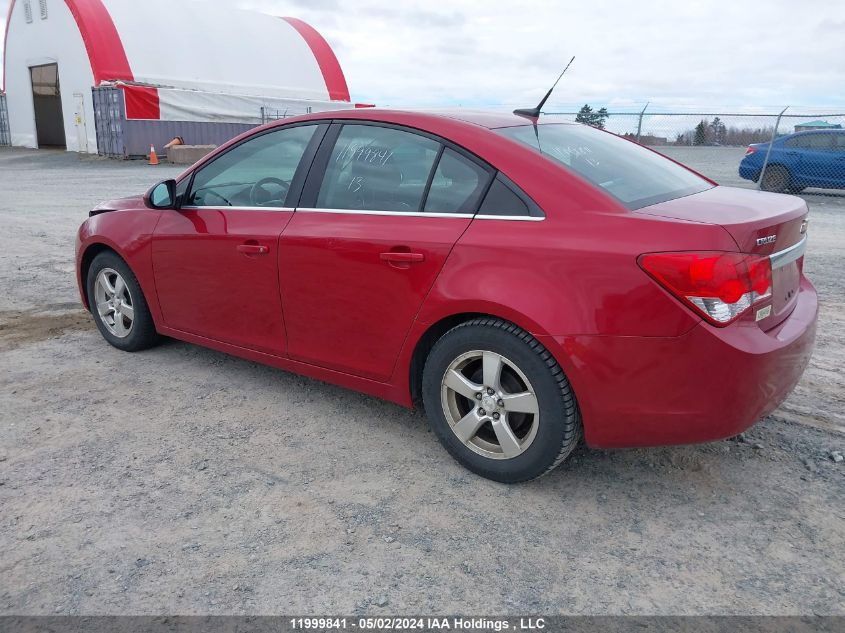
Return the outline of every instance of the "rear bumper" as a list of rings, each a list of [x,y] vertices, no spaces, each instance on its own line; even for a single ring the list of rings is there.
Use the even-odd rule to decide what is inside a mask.
[[[802,278],[796,305],[790,316],[773,329],[764,332],[753,322],[738,322],[726,328],[716,328],[702,322],[683,336],[670,338],[596,336],[544,337],[563,357],[581,409],[587,444],[596,447],[633,447],[684,444],[717,440],[738,434],[775,409],[795,387],[808,363],[814,345],[818,306],[816,291],[806,278]]]

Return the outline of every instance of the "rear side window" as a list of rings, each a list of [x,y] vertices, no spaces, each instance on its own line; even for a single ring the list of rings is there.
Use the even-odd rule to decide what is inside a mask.
[[[833,149],[833,134],[806,134],[787,139],[785,146],[791,148],[821,150],[825,150],[829,151]]]
[[[588,126],[572,124],[540,124],[497,129],[500,134],[529,146],[561,164],[617,199],[631,210],[699,192],[714,187],[711,183],[659,154],[609,133],[597,130]]]
[[[527,216],[531,215],[528,204],[507,185],[500,178],[496,178],[492,184],[479,209],[478,215],[504,216]]]
[[[491,177],[485,169],[451,149],[445,148],[442,154],[432,179],[425,205],[424,211],[439,213],[461,213],[465,214],[474,213]]]
[[[408,132],[370,125],[347,124],[343,126],[331,154],[317,200],[318,208],[337,209],[416,212],[420,210],[427,184],[441,145],[432,139]]]

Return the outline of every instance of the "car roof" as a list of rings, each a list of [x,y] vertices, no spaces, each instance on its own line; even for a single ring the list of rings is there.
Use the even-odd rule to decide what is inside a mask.
[[[470,123],[491,129],[506,127],[530,125],[532,120],[514,114],[510,112],[498,110],[475,110],[467,109],[453,108],[451,109],[437,109],[423,110],[422,112],[429,115],[454,119]]]
[[[837,128],[827,128],[823,129],[803,130],[789,134],[783,137],[784,138],[795,136],[815,135],[834,134],[845,134],[845,129]]]
[[[457,108],[429,109],[397,109],[364,107],[360,108],[317,112],[302,118],[309,119],[356,119],[395,122],[399,119],[408,122],[416,118],[421,122],[427,121],[432,123],[440,120],[447,119],[475,125],[489,129],[531,125],[534,120],[503,110],[486,110]],[[543,116],[538,122],[541,124],[558,123],[564,122]]]

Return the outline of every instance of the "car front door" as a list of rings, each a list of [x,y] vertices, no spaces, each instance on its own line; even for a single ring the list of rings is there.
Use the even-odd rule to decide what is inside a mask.
[[[193,175],[179,210],[163,212],[153,235],[152,256],[157,294],[165,325],[174,329],[245,348],[284,356],[286,347],[284,322],[278,280],[278,248],[280,235],[290,220],[311,160],[328,125],[308,124],[271,130],[249,138],[198,169]]]
[[[332,126],[317,156],[302,197],[302,202],[282,235],[280,254],[280,276],[288,337],[288,353],[293,359],[380,381],[389,380],[408,331],[422,303],[458,238],[467,229],[492,176],[488,168],[474,161],[457,148],[446,147],[439,140],[401,128],[356,122]]]

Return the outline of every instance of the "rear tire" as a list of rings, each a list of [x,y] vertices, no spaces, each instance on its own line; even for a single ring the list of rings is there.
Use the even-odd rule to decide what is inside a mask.
[[[423,400],[430,425],[448,452],[467,469],[486,478],[505,483],[516,483],[536,478],[552,470],[570,454],[577,444],[580,435],[581,421],[575,397],[561,368],[549,351],[529,333],[501,319],[486,317],[466,322],[447,332],[435,345],[428,356],[423,373]]]
[[[791,186],[791,176],[788,170],[783,165],[771,165],[766,167],[765,171],[762,176],[761,188],[765,191],[776,192],[780,193],[788,190]]]
[[[155,345],[159,340],[147,303],[135,276],[125,261],[112,251],[105,251],[96,256],[89,267],[86,286],[89,306],[97,326],[104,339],[118,349],[129,352],[139,351]]]

